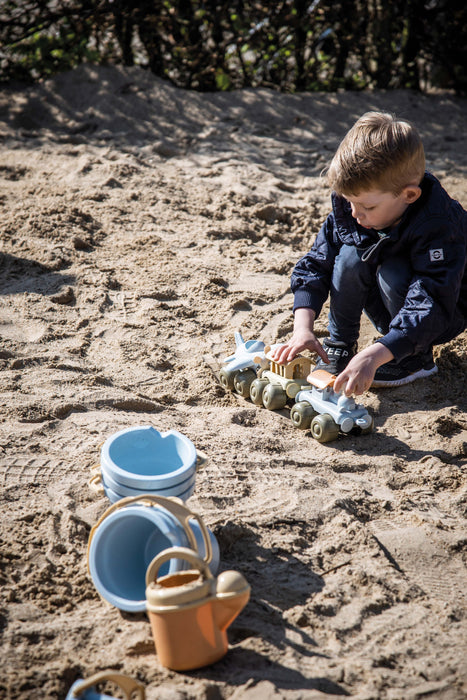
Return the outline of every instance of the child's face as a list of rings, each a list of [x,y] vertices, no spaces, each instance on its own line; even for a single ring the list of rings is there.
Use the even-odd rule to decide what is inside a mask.
[[[394,227],[400,220],[408,205],[416,200],[422,191],[417,187],[406,187],[400,195],[396,196],[389,192],[384,192],[380,190],[371,190],[362,192],[355,196],[351,195],[345,197],[351,206],[352,215],[362,227],[380,230]]]

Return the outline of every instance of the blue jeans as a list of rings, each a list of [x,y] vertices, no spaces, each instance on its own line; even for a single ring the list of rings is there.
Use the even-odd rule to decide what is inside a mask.
[[[378,266],[362,261],[361,256],[364,251],[360,251],[354,246],[343,245],[336,259],[332,277],[330,294],[329,332],[332,340],[353,344],[359,337],[361,314],[365,313],[378,331],[384,336],[389,330],[389,324],[402,307],[413,275],[412,269],[408,261],[402,258],[389,258]],[[465,329],[465,321],[459,313],[455,320],[454,325],[434,340],[434,344],[446,343]]]

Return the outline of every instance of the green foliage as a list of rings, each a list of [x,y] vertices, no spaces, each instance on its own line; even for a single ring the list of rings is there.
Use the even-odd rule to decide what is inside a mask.
[[[89,46],[89,40],[90,32],[78,37],[65,20],[53,33],[46,32],[41,26],[23,41],[15,43],[9,46],[9,51],[19,75],[33,78],[46,77],[72,68],[85,61],[94,62],[99,61],[99,52]],[[89,21],[84,26],[91,31],[92,27]]]
[[[8,0],[0,6],[0,58],[3,78],[41,79],[85,61],[97,62],[112,61],[146,66],[156,74],[178,86],[202,91],[264,86],[284,91],[387,89],[402,88],[422,90],[435,86],[452,89],[461,94],[467,93],[467,4],[462,0],[318,0],[283,0],[273,3],[256,0],[233,0],[226,2],[211,0]]]
[[[117,42],[109,27],[108,3],[104,0],[9,0],[0,5],[0,64],[2,80],[18,79],[28,81],[41,79],[72,68],[83,62],[101,62],[107,60],[120,60],[116,50]]]

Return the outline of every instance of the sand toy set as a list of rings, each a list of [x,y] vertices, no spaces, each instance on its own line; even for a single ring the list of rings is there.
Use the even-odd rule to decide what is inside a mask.
[[[213,663],[223,657],[228,651],[227,629],[248,602],[250,587],[242,574],[226,570],[216,577],[220,562],[219,546],[213,533],[206,527],[201,516],[188,508],[185,502],[194,493],[197,466],[207,459],[186,436],[174,430],[161,433],[151,426],[135,426],[110,435],[101,448],[99,471],[91,477],[90,486],[102,490],[111,504],[91,529],[87,554],[88,571],[98,592],[105,601],[125,612],[134,613],[148,612],[158,660],[164,666],[179,671],[195,669]],[[278,365],[271,356],[273,348],[258,340],[244,341],[240,333],[235,333],[236,352],[226,359],[219,375],[222,386],[271,410],[280,410],[291,404],[290,415],[293,426],[310,431],[319,442],[328,442],[337,438],[340,433],[367,433],[373,429],[373,420],[364,407],[349,397],[333,391],[334,376],[324,371],[313,371],[311,359],[299,356],[285,365]],[[86,681],[79,681],[70,690],[69,697],[82,697],[86,700],[100,700],[111,696],[97,694],[94,677]],[[132,681],[119,679],[124,691],[132,695]]]
[[[138,426],[116,432],[106,440],[101,449],[99,472],[92,477],[90,484],[93,489],[101,488],[111,504],[91,529],[87,552],[88,571],[99,594],[106,601],[124,612],[137,613],[147,611],[151,624],[157,657],[162,665],[175,670],[194,669],[213,663],[228,652],[227,628],[249,601],[250,587],[242,575],[234,571],[224,571],[216,578],[220,563],[219,545],[215,536],[206,526],[201,516],[186,506],[185,502],[195,489],[196,469],[206,458],[187,437],[174,430],[161,433],[151,426]],[[108,680],[116,681],[130,699],[136,689],[142,700],[145,694],[140,686],[124,676],[113,678],[104,672],[85,681],[76,681],[66,699],[103,700],[112,696],[99,694],[95,687],[98,682]]]
[[[211,664],[226,654],[228,649],[227,628],[245,606],[249,598],[250,588],[243,576],[235,571],[225,571],[215,578],[219,565],[219,550],[217,541],[200,516],[192,511],[178,499],[146,495],[124,499],[109,508],[91,530],[88,547],[88,568],[97,590],[106,601],[126,612],[147,612],[151,622],[157,655],[161,664],[175,670],[188,670]]]
[[[197,466],[207,459],[186,436],[174,430],[161,433],[151,426],[137,426],[119,431],[107,438],[101,449],[100,462],[90,481],[91,488],[104,492],[111,504],[91,529],[87,553],[88,570],[96,588],[103,599],[124,612],[135,613],[148,612],[158,660],[162,665],[177,671],[191,670],[214,663],[225,655],[228,649],[227,629],[248,602],[251,588],[241,573],[226,570],[217,576],[220,560],[219,546],[214,535],[205,525],[200,515],[190,510],[185,502],[194,492]],[[324,371],[312,371],[311,359],[299,356],[285,365],[278,365],[271,356],[273,348],[258,340],[245,341],[240,333],[235,333],[236,352],[226,359],[219,375],[222,386],[271,410],[280,410],[291,402],[290,417],[294,426],[303,430],[310,429],[314,438],[323,443],[337,438],[340,433],[371,432],[374,421],[363,406],[333,390],[334,376]],[[99,694],[94,687],[101,680],[115,680],[130,699],[135,690],[144,699],[144,691],[130,679],[110,678],[104,673],[73,685],[66,699],[103,700],[112,696]]]
[[[257,405],[272,410],[281,410],[290,405],[290,416],[293,426],[302,430],[310,430],[312,435],[318,442],[325,443],[337,439],[340,434],[365,434],[373,431],[373,418],[362,404],[357,404],[354,398],[335,392],[333,387],[336,377],[325,370],[315,370],[310,358],[298,356],[286,364],[276,363],[270,354],[278,345],[269,346],[258,340],[244,341],[241,333],[235,332],[236,352],[225,359],[219,374],[220,383],[227,390],[232,390]]]

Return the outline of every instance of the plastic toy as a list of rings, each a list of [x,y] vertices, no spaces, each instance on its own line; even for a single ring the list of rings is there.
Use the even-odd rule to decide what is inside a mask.
[[[271,352],[280,345],[267,345],[257,340],[244,342],[240,333],[235,333],[237,352],[224,361],[228,364],[221,369],[219,375],[222,386],[226,389],[233,389],[243,397],[250,398],[255,405],[265,407],[270,410],[279,410],[284,408],[289,401],[296,401],[291,408],[290,415],[293,425],[302,430],[311,429],[312,436],[321,443],[329,442],[336,439],[341,432],[347,434],[352,431],[362,435],[373,431],[373,419],[363,405],[357,404],[353,398],[334,391],[333,387],[336,377],[325,370],[311,371],[313,366],[309,358],[298,356],[288,363],[280,365],[272,359]],[[254,347],[261,347],[261,352],[254,353]]]
[[[195,446],[186,436],[175,430],[160,432],[151,426],[144,425],[127,428],[113,434],[106,440],[101,449],[101,465],[104,476],[109,476],[119,484],[140,491],[148,491],[159,490],[174,486],[184,481],[196,472],[197,452]]]
[[[97,684],[105,682],[111,682],[118,686],[124,693],[126,700],[130,700],[133,698],[140,700],[145,700],[145,689],[140,683],[125,675],[108,670],[98,673],[85,680],[77,680],[71,687],[67,695],[65,700],[76,700],[79,698],[82,700],[111,700],[115,697],[99,693],[96,688]]]
[[[249,388],[252,381],[256,378],[260,363],[265,358],[264,351],[265,346],[264,342],[257,340],[250,340],[245,342],[240,332],[235,332],[236,352],[223,361],[227,364],[220,370],[219,377],[221,385],[227,390],[234,390],[245,398],[249,396]]]
[[[223,657],[228,650],[227,629],[247,603],[250,595],[250,586],[242,575],[235,571],[223,571],[216,580],[205,562],[193,551],[187,548],[173,547],[155,557],[149,565],[146,575],[146,606],[153,633],[158,659],[163,666],[180,671],[198,668],[213,663]],[[189,570],[156,578],[160,567],[172,558],[185,559],[191,566]]]
[[[254,358],[260,365],[256,379],[252,380],[249,391],[251,399],[255,405],[261,405],[270,410],[284,409],[288,399],[293,399],[301,389],[311,388],[307,380],[307,376],[311,369],[311,359],[299,356],[286,364],[279,364],[271,358],[271,351],[278,346],[265,346],[265,358],[258,357]]]
[[[296,402],[290,412],[291,420],[295,427],[305,430],[311,428],[312,435],[318,441],[323,443],[331,441],[337,438],[340,431],[347,433],[357,427],[362,434],[371,432],[373,428],[373,419],[362,404],[357,404],[352,397],[347,397],[343,394],[334,392],[333,385],[336,377],[324,370],[317,370],[310,373],[307,379],[311,387],[301,391],[295,396]]]
[[[145,593],[145,575],[149,564],[156,555],[175,545],[190,548],[202,557],[213,573],[217,572],[220,559],[219,545],[215,536],[204,523],[200,515],[192,511],[179,499],[144,494],[138,497],[124,498],[110,506],[92,528],[89,537],[87,555],[88,569],[98,593],[108,602],[121,610],[132,613],[143,612],[146,606]],[[184,561],[171,559],[161,573],[173,573],[187,567]]]

